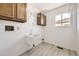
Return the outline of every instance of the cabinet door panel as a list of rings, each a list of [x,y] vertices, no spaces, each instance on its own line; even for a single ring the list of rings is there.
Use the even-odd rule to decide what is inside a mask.
[[[47,16],[43,15],[42,16],[43,19],[40,20],[43,20],[43,24],[41,25],[46,26],[46,17]]]
[[[18,19],[23,22],[27,21],[26,20],[26,4],[24,3],[17,3],[17,19]]]
[[[0,16],[9,17],[14,18],[16,16],[14,12],[16,9],[15,5],[16,7],[16,5],[12,3],[0,3]]]
[[[39,12],[37,15],[37,24],[40,25],[41,23],[41,14]]]

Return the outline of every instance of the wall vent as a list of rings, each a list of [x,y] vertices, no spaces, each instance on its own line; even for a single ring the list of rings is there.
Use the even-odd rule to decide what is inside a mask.
[[[58,46],[57,47],[58,49],[62,49],[63,51],[63,48]]]

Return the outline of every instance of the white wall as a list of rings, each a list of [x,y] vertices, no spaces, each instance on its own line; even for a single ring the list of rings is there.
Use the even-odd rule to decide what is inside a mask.
[[[29,4],[27,8],[27,13],[28,17],[26,18],[28,18],[26,23],[22,23],[14,22],[10,21],[0,20],[0,55],[18,55],[22,53],[30,48],[32,48],[32,44],[35,44],[36,45],[40,43],[42,38],[42,34],[43,28],[42,27],[37,25],[36,22],[36,13],[39,12],[38,10],[34,8]],[[10,32],[8,31],[5,32],[5,25],[13,25],[15,30]],[[30,37],[32,38],[27,38],[27,35],[29,37],[30,34],[32,36]],[[30,39],[31,42],[29,42]]]
[[[70,11],[69,10],[69,6],[68,5],[54,10],[48,11],[50,12],[45,13],[47,16],[47,25],[45,29],[44,27],[45,33],[45,38],[46,42],[60,46],[68,49],[75,50],[76,52],[76,41],[77,43],[76,34],[76,4],[72,4],[70,5],[71,15],[71,25],[68,27],[55,27],[55,15],[61,13]]]
[[[52,10],[49,12],[45,13],[47,16],[47,26],[43,27],[36,25],[36,13],[39,12],[38,10],[34,8],[30,5],[28,5],[29,7],[27,9],[28,15],[27,13],[28,18],[26,23],[22,23],[14,22],[10,21],[0,20],[0,55],[19,55],[29,49],[32,48],[32,44],[35,44],[36,45],[40,43],[42,38],[43,38],[43,34],[44,35],[45,41],[49,43],[53,44],[66,48],[74,50],[76,50],[76,42],[77,44],[76,40],[77,42],[76,37],[76,20],[75,16],[76,18],[75,12],[73,15],[72,13],[71,22],[71,26],[69,27],[62,27],[58,28],[54,26],[55,22],[54,16],[59,13],[61,13],[68,10],[68,7],[64,7],[59,9],[53,10]],[[5,32],[5,25],[13,25],[15,27],[15,31],[9,32]],[[71,10],[74,12],[76,9],[74,5],[73,9],[71,6]],[[19,30],[17,29],[19,26]],[[29,37],[31,38],[28,38]]]
[[[79,4],[77,4],[77,52],[79,56]]]

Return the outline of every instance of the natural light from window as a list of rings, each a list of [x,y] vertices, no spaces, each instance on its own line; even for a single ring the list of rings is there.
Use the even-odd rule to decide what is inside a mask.
[[[70,24],[70,13],[66,12],[66,13],[59,14],[55,16],[55,26],[69,26]]]

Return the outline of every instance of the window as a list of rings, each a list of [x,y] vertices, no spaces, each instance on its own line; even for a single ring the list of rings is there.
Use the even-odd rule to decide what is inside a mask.
[[[56,15],[55,20],[56,18],[56,26],[61,26],[61,15]]]
[[[63,14],[59,14],[55,16],[55,22],[56,20],[55,26],[69,26],[70,24],[70,13],[61,13]]]

